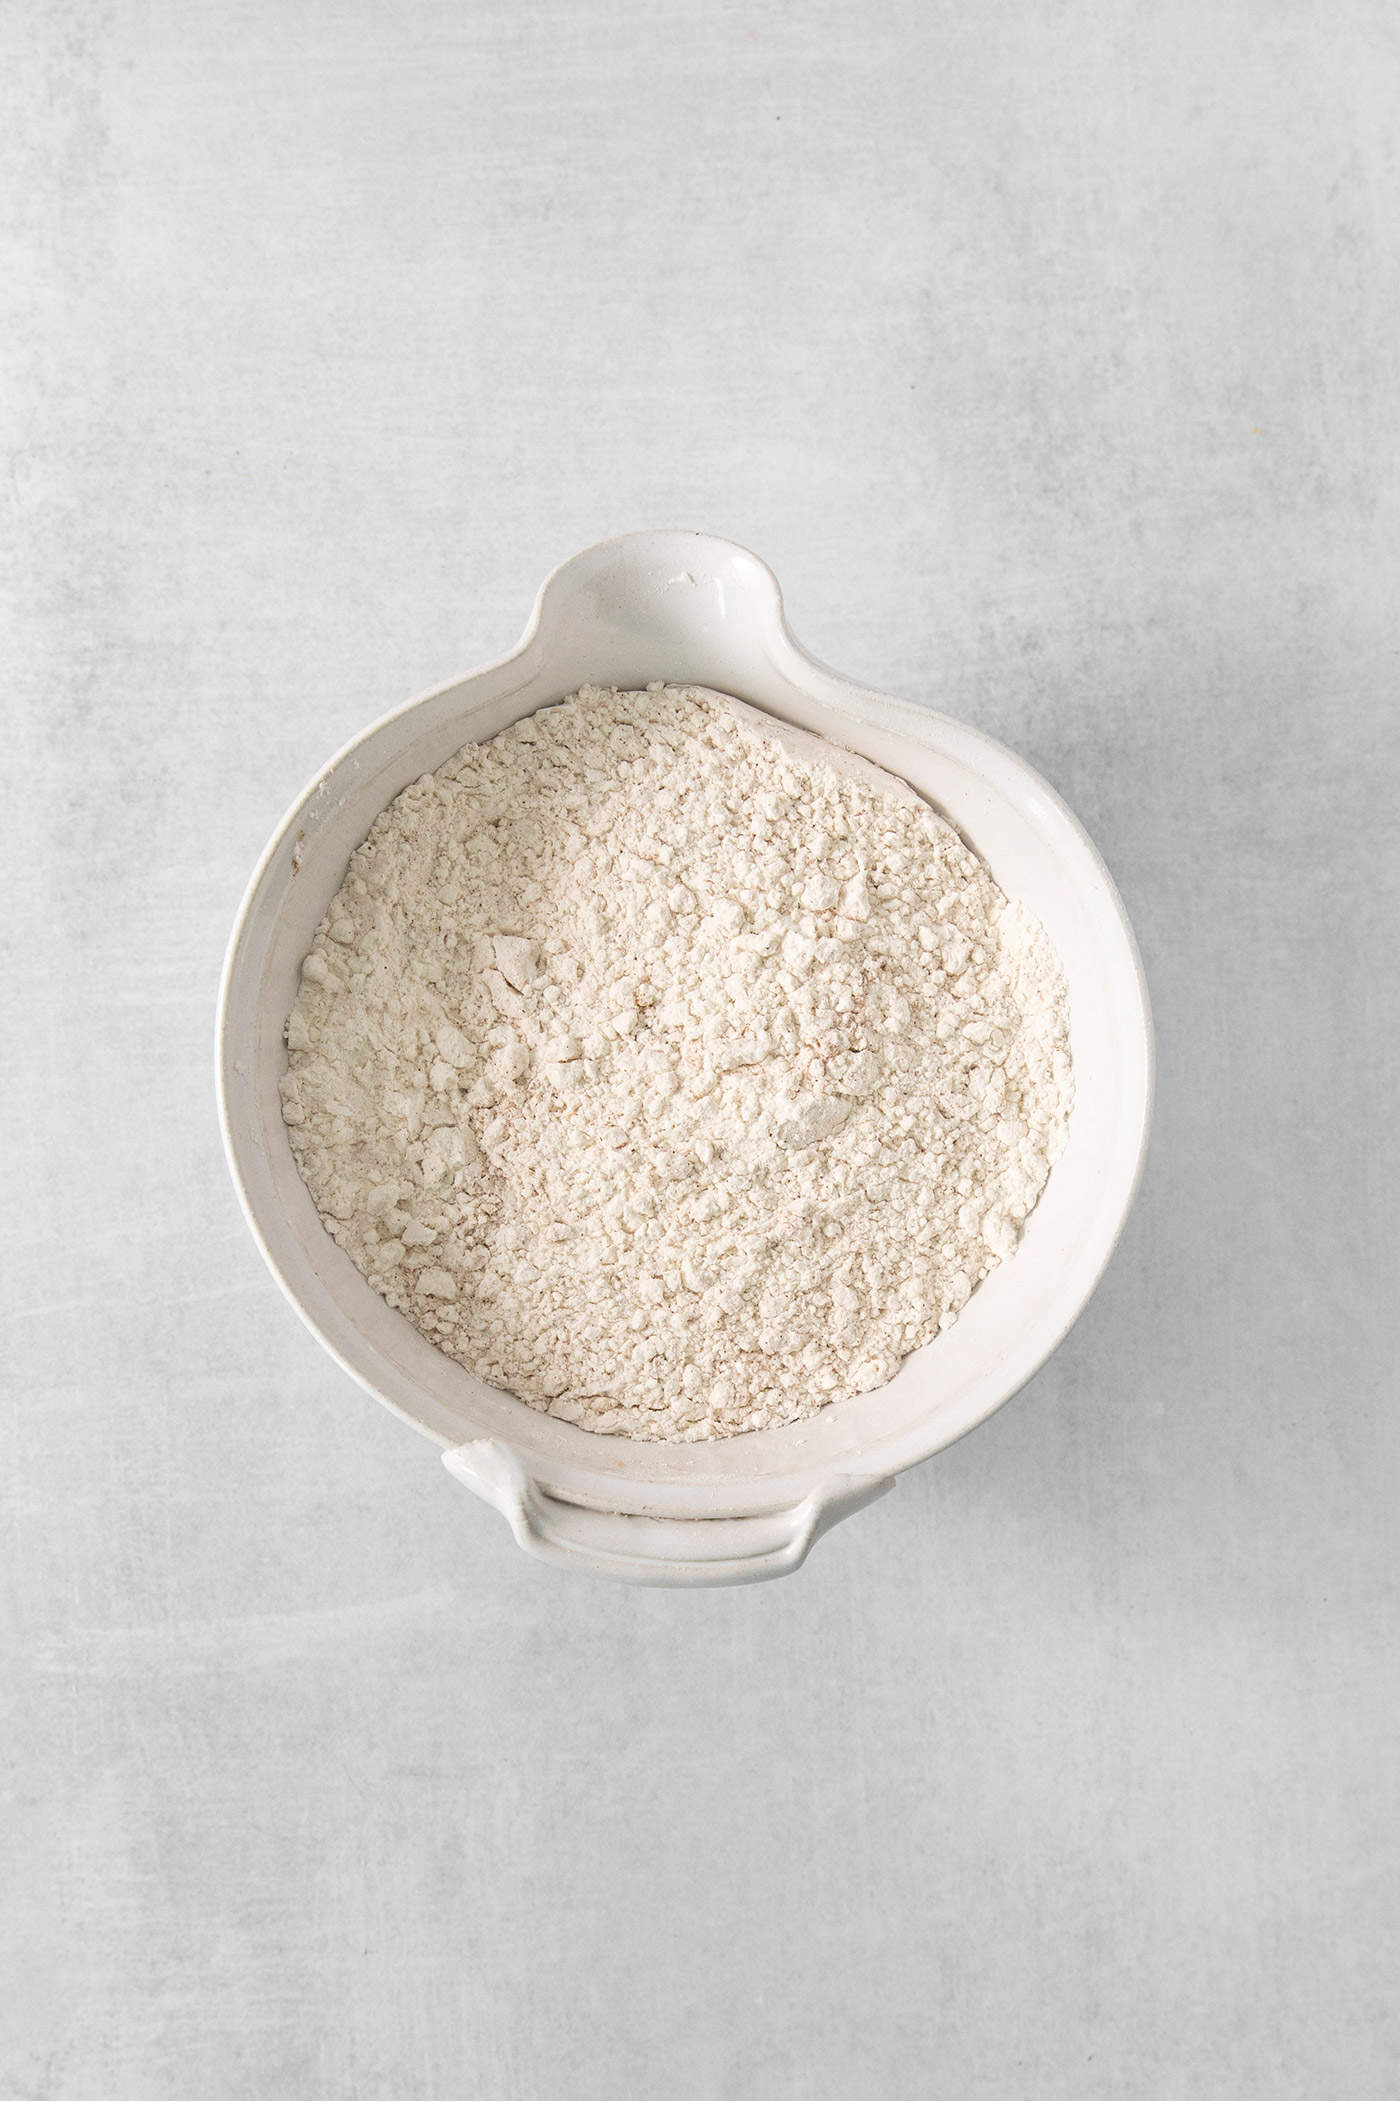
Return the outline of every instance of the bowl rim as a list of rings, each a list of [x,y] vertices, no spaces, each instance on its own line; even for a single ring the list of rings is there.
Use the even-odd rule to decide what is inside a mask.
[[[624,564],[629,556],[703,552],[710,562],[740,559],[769,602],[770,642],[786,659],[781,668],[813,701],[862,725],[903,730],[934,723],[1003,788],[1033,793],[1072,839],[1087,865],[1121,948],[1134,998],[1137,1067],[1130,1105],[1135,1133],[1132,1161],[1093,1266],[1081,1272],[1055,1319],[1043,1318],[1009,1382],[989,1373],[975,1405],[931,1410],[918,1426],[872,1444],[862,1478],[886,1480],[959,1441],[1015,1397],[1055,1353],[1092,1298],[1114,1254],[1139,1190],[1150,1140],[1155,1087],[1155,1039],[1145,972],[1129,918],[1110,871],[1086,829],[1054,788],[1010,747],[958,716],[856,684],[807,652],[791,633],[777,576],[767,563],[737,542],[688,528],[642,529],[594,542],[557,564],[541,582],[521,637],[510,650],[389,708],[349,738],[314,774],[275,827],[243,890],[224,956],[215,1014],[215,1069],[218,1118],[226,1160],[249,1231],[284,1296],[330,1357],[364,1390],[440,1448],[457,1443],[393,1397],[325,1331],[268,1242],[246,1176],[230,1101],[239,1054],[230,1011],[252,909],[287,843],[329,782],[355,753],[393,725],[451,694],[466,690],[531,655],[567,586],[597,564]],[[796,1462],[789,1475],[745,1476],[740,1457],[749,1437],[783,1435],[762,1431],[692,1447],[578,1433],[598,1450],[595,1480],[581,1479],[579,1466],[531,1465],[550,1496],[588,1509],[674,1516],[745,1516],[779,1508],[825,1481],[862,1470]],[[629,1478],[617,1464],[618,1448],[643,1454],[722,1453],[736,1462],[731,1473],[663,1483]]]

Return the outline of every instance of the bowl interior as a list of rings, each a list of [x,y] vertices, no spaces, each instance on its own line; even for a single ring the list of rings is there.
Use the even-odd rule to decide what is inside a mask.
[[[489,1435],[510,1444],[547,1490],[588,1506],[679,1516],[746,1515],[794,1499],[834,1473],[887,1474],[951,1442],[1005,1400],[1050,1353],[1094,1287],[1131,1201],[1144,1140],[1150,1084],[1150,1038],[1140,968],[1113,885],[1086,836],[1048,787],[1009,751],[946,716],[857,690],[809,661],[787,636],[768,573],[746,555],[754,570],[711,592],[702,618],[685,591],[684,618],[668,617],[665,593],[638,589],[652,626],[608,602],[555,606],[512,658],[386,718],[332,763],[285,822],[255,876],[228,962],[221,1031],[223,1103],[229,1155],[253,1227],[282,1286],[329,1349],[363,1385],[445,1445]],[[834,1404],[804,1423],[707,1445],[670,1446],[599,1437],[553,1419],[484,1384],[438,1351],[376,1295],[324,1229],[295,1166],[279,1109],[283,1025],[296,990],[300,960],[373,818],[408,782],[444,763],[465,741],[484,738],[586,682],[640,684],[650,676],[712,686],[866,755],[918,787],[986,859],[1003,890],[1039,916],[1060,953],[1069,986],[1076,1097],[1066,1148],[1012,1258],[983,1282],[953,1329],[910,1358],[883,1391]]]

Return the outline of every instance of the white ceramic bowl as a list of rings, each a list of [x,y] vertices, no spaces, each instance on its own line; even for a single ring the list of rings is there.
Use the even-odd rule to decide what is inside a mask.
[[[697,533],[661,531],[631,534],[579,553],[545,581],[521,644],[507,657],[386,717],[341,751],[300,798],[265,850],[237,918],[226,962],[218,1022],[219,1094],[227,1155],[252,1231],[282,1288],[318,1338],[357,1381],[441,1446],[450,1471],[506,1514],[522,1547],[553,1561],[639,1582],[689,1584],[757,1581],[798,1567],[818,1533],[985,1419],[1043,1364],[1089,1299],[1127,1216],[1141,1168],[1151,1103],[1151,1031],[1142,970],[1121,903],[1096,849],[1053,790],[1007,748],[949,717],[857,688],[807,657],[788,631],[774,574],[744,548]],[[455,753],[587,682],[637,687],[655,679],[712,686],[864,754],[922,790],[984,857],[1002,888],[1041,918],[1066,967],[1077,1097],[1066,1148],[1012,1258],[983,1282],[951,1331],[907,1359],[891,1384],[794,1425],[700,1446],[603,1438],[545,1415],[482,1382],[440,1352],[378,1297],[326,1232],[295,1166],[279,1107],[284,1024],[312,936],[372,820],[404,786]]]

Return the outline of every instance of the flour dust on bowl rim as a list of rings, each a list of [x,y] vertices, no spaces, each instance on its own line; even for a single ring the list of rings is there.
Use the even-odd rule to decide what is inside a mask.
[[[252,1231],[283,1291],[328,1350],[361,1385],[440,1445],[448,1469],[506,1516],[523,1548],[562,1565],[643,1583],[689,1585],[756,1581],[795,1570],[818,1534],[892,1485],[897,1473],[955,1441],[1009,1399],[1053,1351],[1091,1296],[1129,1212],[1145,1149],[1152,1084],[1151,1028],[1141,967],[1122,905],[1094,845],[1048,784],[1007,748],[951,717],[859,688],[811,660],[788,631],[774,574],[742,547],[697,532],[632,533],[577,554],[544,582],[524,636],[512,654],[385,717],[344,749],[305,791],[274,836],[256,869],[230,938],[218,1013],[218,1086],[226,1153]],[[1039,918],[1062,960],[1069,996],[1075,1103],[1065,1148],[1012,1256],[981,1283],[953,1327],[904,1361],[892,1383],[793,1424],[705,1444],[649,1443],[595,1435],[543,1413],[473,1377],[381,1299],[326,1230],[293,1160],[278,1089],[288,1061],[282,1034],[312,938],[372,822],[404,787],[457,752],[587,684],[637,688],[654,681],[714,688],[869,758],[921,791],[985,860],[1001,889]]]

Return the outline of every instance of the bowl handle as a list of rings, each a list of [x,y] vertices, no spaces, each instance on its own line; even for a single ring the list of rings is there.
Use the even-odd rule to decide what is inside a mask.
[[[505,1515],[521,1548],[556,1565],[624,1581],[657,1586],[711,1586],[757,1582],[790,1573],[802,1564],[815,1539],[841,1519],[888,1491],[894,1481],[883,1477],[833,1476],[803,1502],[775,1512],[746,1518],[691,1520],[647,1517],[592,1510],[561,1501],[540,1489],[510,1447],[486,1438],[444,1451],[443,1459],[448,1471]]]

